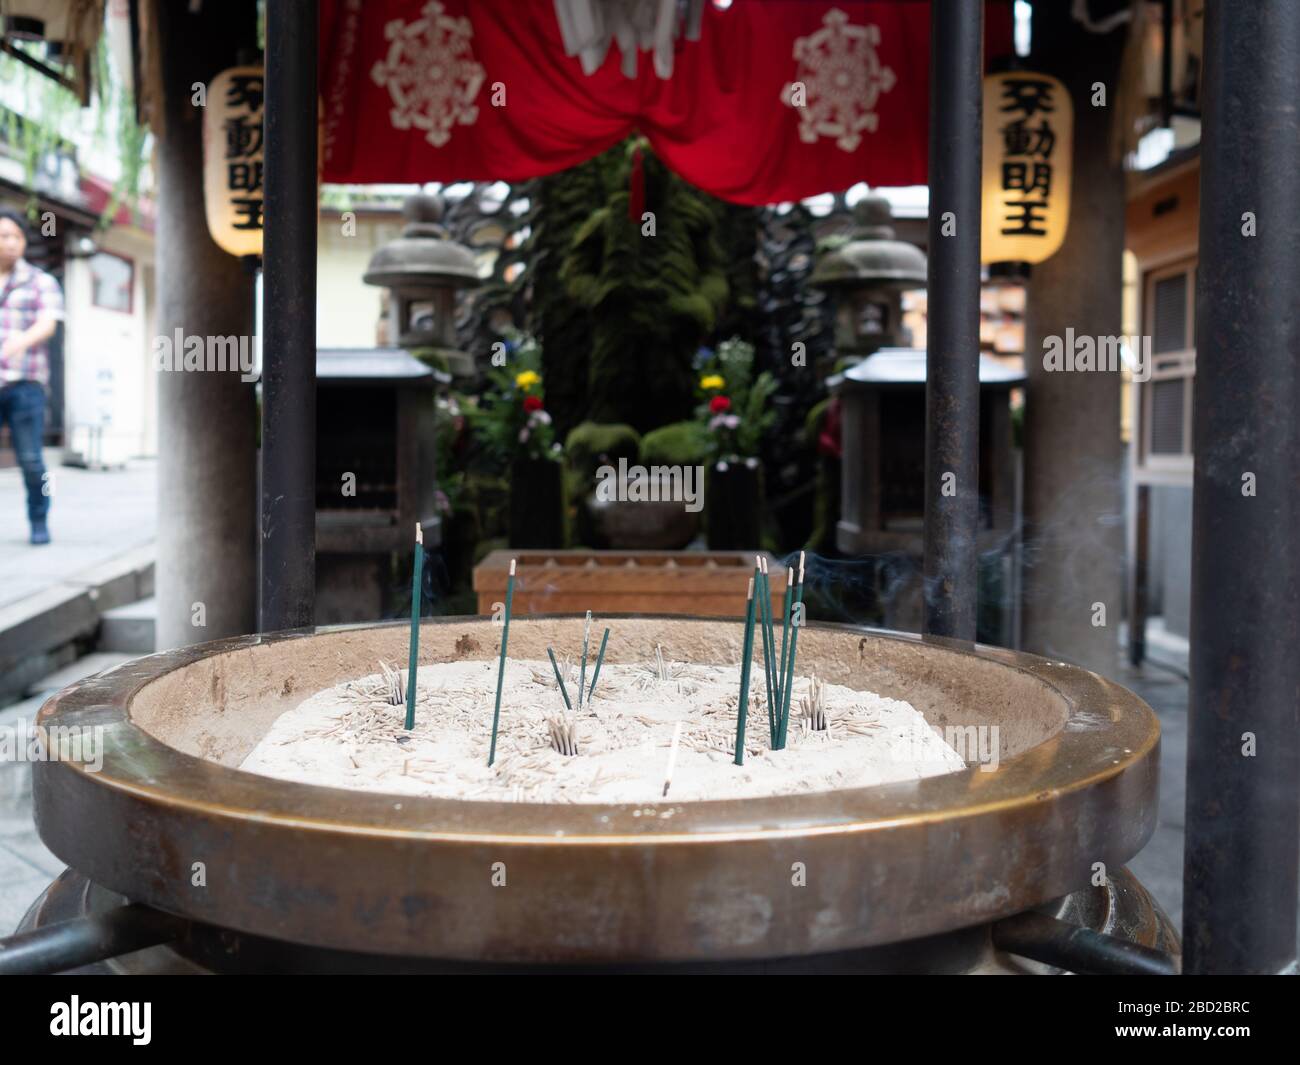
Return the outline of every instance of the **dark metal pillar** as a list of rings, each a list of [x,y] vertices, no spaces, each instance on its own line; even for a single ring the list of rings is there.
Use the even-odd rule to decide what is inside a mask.
[[[935,0],[931,7],[926,457],[924,561],[926,633],[974,640],[976,628],[979,419],[979,310],[980,284],[983,0]]]
[[[317,197],[317,5],[315,0],[269,0],[266,12],[264,302],[260,630],[269,631],[312,625],[314,618],[315,578],[315,357]]]
[[[1210,0],[1206,15],[1194,435],[1195,449],[1191,656],[1184,890],[1184,971],[1190,973],[1273,973],[1295,965],[1300,837],[1300,652],[1300,557],[1295,541],[1300,521],[1300,434],[1295,413],[1300,400],[1300,259],[1300,114],[1300,6],[1290,0],[1261,0],[1248,4]]]

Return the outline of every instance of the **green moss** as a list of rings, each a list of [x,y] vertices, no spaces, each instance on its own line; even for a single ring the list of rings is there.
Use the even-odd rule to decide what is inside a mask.
[[[636,463],[640,454],[641,437],[633,427],[625,424],[603,424],[591,422],[584,422],[573,429],[567,437],[565,449],[569,465],[574,471],[586,476],[593,476],[597,468],[606,462],[616,465],[620,457],[626,457],[629,463]]]
[[[710,442],[707,429],[697,421],[684,421],[667,425],[645,434],[641,441],[640,460],[645,466],[658,465],[690,466],[702,464],[707,456]]]

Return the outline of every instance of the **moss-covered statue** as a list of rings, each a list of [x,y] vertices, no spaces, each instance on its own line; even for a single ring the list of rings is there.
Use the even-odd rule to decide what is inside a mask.
[[[717,238],[718,208],[713,201],[668,171],[643,142],[635,139],[608,169],[607,198],[576,232],[560,273],[569,295],[590,312],[592,347],[588,375],[589,420],[596,422],[629,424],[641,432],[690,417],[694,403],[695,381],[692,359],[701,342],[711,333],[729,295],[724,255]]]

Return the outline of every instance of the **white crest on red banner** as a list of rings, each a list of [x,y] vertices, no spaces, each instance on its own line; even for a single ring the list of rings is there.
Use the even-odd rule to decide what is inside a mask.
[[[874,109],[881,94],[892,89],[896,80],[892,69],[881,65],[875,49],[880,43],[880,31],[876,25],[853,25],[843,11],[833,8],[823,17],[823,27],[809,36],[795,38],[792,55],[800,62],[795,81],[785,84],[781,97],[788,106],[797,106],[800,112],[799,137],[805,143],[815,143],[820,136],[834,137],[838,147],[847,152],[855,150],[861,142],[861,131],[875,132],[879,121]],[[793,102],[795,86],[800,83],[804,86],[805,101],[801,105]]]
[[[389,114],[393,127],[404,130],[414,127],[425,131],[425,139],[437,148],[449,142],[453,125],[472,125],[480,112],[474,101],[485,79],[485,69],[475,60],[471,45],[473,30],[469,18],[446,16],[442,2],[432,0],[421,9],[421,17],[408,22],[399,19],[388,22],[384,32],[390,43],[387,58],[376,63],[371,72],[376,83],[387,88],[394,105]]]

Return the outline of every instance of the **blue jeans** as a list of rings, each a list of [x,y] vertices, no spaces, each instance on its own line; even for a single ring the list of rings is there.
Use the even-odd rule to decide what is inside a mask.
[[[34,524],[44,521],[49,508],[49,499],[45,487],[45,470],[42,457],[43,431],[46,399],[43,387],[36,381],[21,381],[0,387],[0,427],[8,423],[13,445],[25,481],[29,521]]]

